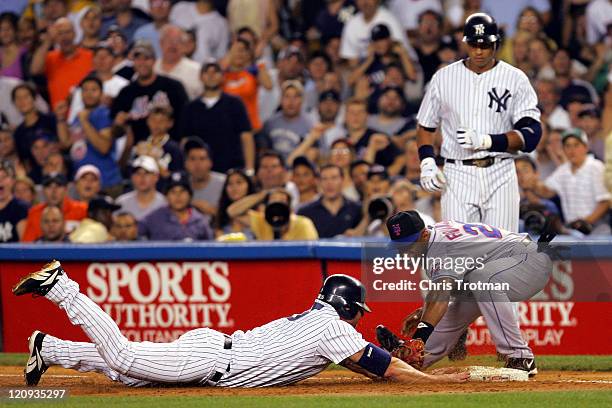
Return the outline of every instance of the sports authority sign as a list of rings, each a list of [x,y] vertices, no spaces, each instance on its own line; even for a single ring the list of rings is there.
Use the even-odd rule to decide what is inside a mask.
[[[199,327],[210,327],[226,333],[249,329],[275,319],[305,310],[310,307],[321,285],[320,262],[313,260],[291,261],[234,261],[230,262],[208,261],[182,262],[67,262],[62,264],[70,277],[79,283],[81,291],[102,307],[117,323],[125,336],[131,340],[161,342],[173,340],[185,332]],[[3,263],[0,270],[0,286],[2,303],[4,351],[26,351],[26,338],[36,329],[70,340],[83,341],[88,340],[79,328],[73,327],[59,309],[44,299],[33,299],[28,296],[16,297],[11,294],[11,288],[22,276],[41,267],[40,263]]]
[[[210,327],[226,333],[249,329],[275,319],[303,311],[310,307],[322,282],[322,266],[319,260],[210,261],[86,262],[64,262],[64,267],[71,277],[80,284],[81,290],[102,307],[117,322],[125,336],[134,341],[172,341],[186,331],[201,327]],[[612,328],[601,319],[612,314],[612,302],[584,302],[583,286],[580,277],[595,266],[586,261],[557,264],[552,278],[546,289],[534,301],[519,303],[518,313],[523,334],[538,354],[612,354]],[[2,304],[4,351],[23,352],[27,350],[26,339],[35,328],[68,340],[87,341],[81,329],[71,326],[63,313],[46,300],[12,296],[11,288],[22,276],[41,267],[41,263],[23,262],[3,262],[0,266],[0,297]],[[358,327],[368,341],[373,341],[377,323],[398,329],[404,316],[421,304],[414,302],[372,302],[373,313],[367,314]],[[491,353],[493,348],[486,325],[480,318],[470,329],[468,339],[470,354]],[[343,273],[360,278],[361,268],[359,261],[327,261],[325,270],[327,274]],[[584,350],[584,332],[592,332],[595,327],[599,335],[590,337],[588,350]],[[598,268],[612,267],[612,261],[598,261]]]

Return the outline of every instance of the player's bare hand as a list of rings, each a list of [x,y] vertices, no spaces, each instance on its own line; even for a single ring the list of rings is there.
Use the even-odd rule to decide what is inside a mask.
[[[446,183],[446,179],[442,171],[438,167],[432,157],[427,157],[421,161],[421,170],[420,179],[421,185],[424,190],[432,193],[442,191]]]
[[[470,373],[466,371],[466,372],[457,373],[449,374],[444,374],[436,376],[439,380],[440,382],[444,382],[459,383],[467,382],[470,376]]]
[[[488,150],[492,144],[492,140],[490,135],[486,134],[481,134],[477,132],[473,129],[465,127],[459,127],[456,132],[457,140],[461,147],[467,150]]]
[[[423,308],[419,307],[411,313],[405,317],[402,323],[402,327],[401,331],[402,335],[407,337],[412,338],[422,317],[423,312]]]

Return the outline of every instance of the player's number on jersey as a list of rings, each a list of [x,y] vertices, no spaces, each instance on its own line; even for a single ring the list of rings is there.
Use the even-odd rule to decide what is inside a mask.
[[[305,316],[314,310],[319,310],[323,308],[323,305],[319,304],[320,303],[315,303],[312,308],[300,314],[291,315],[293,316],[286,318],[290,321],[294,321],[299,319],[300,318]]]
[[[480,233],[486,237],[491,238],[502,238],[502,235],[499,229],[487,225],[481,224],[463,224],[463,228],[465,232],[471,235],[477,235]]]

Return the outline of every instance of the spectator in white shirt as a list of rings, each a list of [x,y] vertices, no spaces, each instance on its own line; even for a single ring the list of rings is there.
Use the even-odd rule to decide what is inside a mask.
[[[607,221],[607,216],[611,197],[604,184],[604,164],[588,154],[588,139],[586,133],[579,129],[572,129],[562,133],[563,149],[568,161],[560,166],[543,183],[539,182],[536,188],[538,195],[548,198],[552,197],[556,194],[560,196],[562,210],[568,227],[577,230],[586,235],[593,234],[610,234],[610,227]]]
[[[368,53],[368,47],[370,43],[370,34],[373,27],[378,24],[385,24],[389,29],[391,33],[391,38],[400,43],[408,52],[412,60],[416,60],[416,54],[409,44],[403,29],[396,17],[388,10],[380,5],[380,0],[357,0],[356,2],[359,12],[350,19],[345,25],[342,33],[340,55],[343,58],[349,60],[351,66],[356,67],[360,59],[366,58]]]
[[[182,1],[174,5],[170,14],[170,22],[186,30],[196,29],[197,47],[193,57],[194,60],[201,63],[209,59],[213,59],[220,60],[226,53],[228,48],[230,37],[229,28],[226,19],[219,14],[215,9],[213,0],[198,0],[195,2]]]
[[[156,185],[159,179],[159,168],[156,160],[149,156],[138,156],[132,164],[132,171],[131,180],[134,190],[120,196],[116,199],[116,203],[122,207],[122,211],[130,213],[139,221],[143,220],[146,216],[158,209],[167,205],[166,197],[156,190]]]
[[[186,38],[186,33],[179,27],[172,25],[165,25],[160,32],[160,37],[161,57],[156,60],[154,67],[155,72],[172,78],[182,83],[190,99],[194,99],[202,94],[203,90],[202,82],[200,80],[200,64],[184,56],[182,43]]]

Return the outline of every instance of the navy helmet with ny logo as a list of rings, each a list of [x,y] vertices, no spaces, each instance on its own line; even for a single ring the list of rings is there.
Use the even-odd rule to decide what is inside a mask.
[[[474,13],[466,19],[463,32],[463,42],[472,43],[494,43],[499,41],[499,33],[497,24],[491,16],[485,13]]]
[[[507,104],[509,99],[512,95],[507,88],[502,95],[499,95],[497,89],[493,86],[492,90],[488,91],[489,101],[488,108],[492,109],[496,109],[496,112],[501,112],[507,110]],[[495,108],[494,106],[495,102],[497,104]]]

